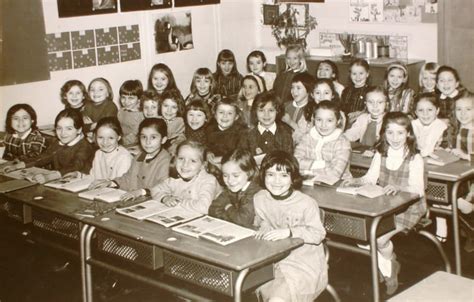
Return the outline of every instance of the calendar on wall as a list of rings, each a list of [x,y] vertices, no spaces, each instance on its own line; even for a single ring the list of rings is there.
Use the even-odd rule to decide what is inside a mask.
[[[91,29],[57,33],[51,33],[46,35],[46,41],[48,52],[49,71],[56,71],[74,69],[113,64],[141,59],[140,34],[138,25],[123,26]]]

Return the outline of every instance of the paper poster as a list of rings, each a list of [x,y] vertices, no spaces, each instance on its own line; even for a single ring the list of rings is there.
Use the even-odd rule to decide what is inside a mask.
[[[349,11],[349,17],[351,22],[368,22],[370,21],[369,14],[369,1],[367,0],[350,0]]]
[[[155,44],[155,49],[157,54],[189,49],[193,49],[192,23],[191,20],[191,12],[175,12],[162,14],[154,16],[153,28]]]
[[[408,57],[408,37],[406,36],[390,36],[389,41],[389,56],[392,58],[407,59]]]
[[[429,0],[350,0],[349,5],[349,17],[351,22],[376,22],[399,23],[409,23],[432,22],[436,19],[431,16],[436,16],[437,12],[437,1]]]

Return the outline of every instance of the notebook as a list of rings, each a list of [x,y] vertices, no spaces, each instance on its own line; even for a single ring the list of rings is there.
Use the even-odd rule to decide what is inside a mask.
[[[78,194],[79,197],[91,200],[96,200],[103,201],[109,203],[120,201],[122,195],[128,192],[119,189],[111,188],[98,188],[100,189],[96,189],[82,192]]]
[[[375,198],[384,195],[383,187],[382,187],[378,185],[369,184],[365,184],[367,185],[359,186],[351,186],[345,187],[339,186],[336,190],[337,192],[342,193],[355,195],[359,195],[370,198]]]
[[[74,193],[86,190],[89,186],[94,180],[92,176],[87,176],[83,178],[77,178],[61,179],[63,178],[50,182],[46,183],[45,186],[54,188],[59,189],[65,190],[70,192],[74,192]]]

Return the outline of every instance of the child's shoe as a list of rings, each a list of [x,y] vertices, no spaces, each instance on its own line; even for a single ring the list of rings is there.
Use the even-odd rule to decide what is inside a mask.
[[[393,295],[396,291],[398,288],[398,275],[400,271],[400,263],[396,260],[396,256],[394,253],[393,256],[391,260],[392,269],[392,273],[390,277],[384,277],[386,286],[386,291],[387,295]]]

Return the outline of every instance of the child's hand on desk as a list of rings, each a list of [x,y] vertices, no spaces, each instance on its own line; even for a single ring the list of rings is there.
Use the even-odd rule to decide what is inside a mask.
[[[44,184],[46,181],[46,176],[40,173],[38,174],[37,174],[31,177],[32,181],[40,184]]]
[[[126,193],[121,196],[121,201],[126,201],[133,200],[143,195],[143,193],[142,189],[140,189],[136,190],[130,191]]]
[[[108,180],[100,179],[99,180],[95,180],[89,185],[88,190],[91,190],[101,188],[105,188],[111,186],[112,182],[113,181]]]
[[[396,195],[398,192],[399,191],[395,186],[391,185],[388,185],[383,188],[383,190],[385,195]]]
[[[7,165],[2,168],[2,172],[4,173],[8,173],[17,170],[26,168],[25,167],[25,163],[20,161],[21,162],[14,162],[11,164]]]
[[[181,201],[180,199],[174,196],[166,196],[162,199],[162,203],[169,207],[174,207],[180,203]]]
[[[452,149],[451,152],[454,155],[462,159],[469,160],[469,155],[468,155],[461,150],[462,149],[457,148],[456,149]]]
[[[61,178],[66,179],[70,179],[79,178],[81,177],[81,173],[78,171],[74,171],[72,172],[67,173]]]
[[[262,231],[257,232],[256,237],[257,239],[261,239],[270,241],[274,241],[283,239],[288,238],[291,236],[291,232],[289,228],[284,228],[286,229],[277,229],[269,231],[266,232]]]
[[[367,157],[370,158],[374,157],[375,154],[373,150],[365,150],[362,154],[363,157]]]

